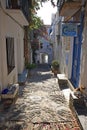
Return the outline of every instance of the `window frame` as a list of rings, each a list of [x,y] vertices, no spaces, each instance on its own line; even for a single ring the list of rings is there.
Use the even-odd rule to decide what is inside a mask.
[[[14,37],[6,37],[6,53],[7,67],[7,71],[9,75],[13,70],[15,67],[15,60],[14,47]]]

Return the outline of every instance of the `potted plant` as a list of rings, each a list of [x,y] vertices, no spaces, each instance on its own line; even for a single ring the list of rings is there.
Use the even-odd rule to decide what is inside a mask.
[[[33,64],[27,63],[26,62],[25,66],[28,71],[28,76],[31,76],[31,70],[35,68],[36,68],[36,64],[32,63]]]
[[[51,69],[55,76],[57,76],[57,75],[59,72],[59,62],[57,60],[53,60],[51,65]]]

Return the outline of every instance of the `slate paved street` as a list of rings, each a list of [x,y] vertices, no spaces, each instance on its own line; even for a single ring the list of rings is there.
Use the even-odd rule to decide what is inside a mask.
[[[30,75],[29,78],[28,78],[25,86],[20,86],[19,89],[19,96],[14,106],[13,104],[10,108],[6,109],[0,109],[0,130],[80,130],[80,129],[76,120],[68,106],[68,104],[65,99],[58,85],[57,80],[51,72],[48,65],[43,65],[42,66],[38,66],[36,69],[32,70]]]

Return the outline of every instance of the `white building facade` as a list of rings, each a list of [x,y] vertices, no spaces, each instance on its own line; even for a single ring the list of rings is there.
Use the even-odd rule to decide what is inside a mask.
[[[51,64],[53,58],[53,54],[52,45],[51,47],[50,42],[43,37],[40,37],[39,40],[41,45],[40,45],[38,50],[36,50],[36,63],[42,63],[40,64],[46,63]]]
[[[23,72],[24,67],[24,31],[23,26],[28,25],[28,22],[23,13],[22,10],[14,8],[12,10],[11,8],[8,2],[9,1],[4,0],[0,0],[0,5],[1,3],[0,10],[0,90],[4,89],[5,88],[10,84],[17,83],[18,79],[18,74]],[[18,4],[20,3],[15,3]]]
[[[62,73],[66,74],[69,79],[71,78],[72,66],[72,60],[73,44],[73,38],[71,37],[66,37],[62,36],[62,29],[61,31],[62,27],[63,20],[64,18],[60,16],[59,17],[59,13],[57,10],[56,14],[53,15],[52,21],[52,25],[51,29],[52,27],[52,32],[50,34],[51,40],[53,44],[53,59],[58,61],[60,65],[60,73]]]

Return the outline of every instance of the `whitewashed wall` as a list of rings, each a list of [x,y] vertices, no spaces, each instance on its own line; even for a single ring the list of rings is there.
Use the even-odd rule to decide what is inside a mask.
[[[39,61],[41,64],[43,61],[44,60],[45,63],[45,60],[43,59],[42,59],[44,53],[44,57],[46,53],[48,56],[48,62],[50,65],[52,61],[53,53],[52,48],[49,42],[49,41],[44,38],[39,38],[40,42],[43,43],[43,48],[38,48],[40,49],[36,51],[37,54],[36,59],[36,63]]]
[[[82,55],[81,60],[81,73],[80,86],[85,86],[83,87],[87,88],[87,3],[85,9],[86,9],[85,11],[85,15],[84,26],[83,35],[83,39],[82,43],[83,41],[82,46],[82,52],[81,57]]]
[[[9,17],[3,13],[1,9],[0,10],[0,84],[1,86],[0,86],[2,90],[2,86],[4,89],[9,83],[16,83],[18,78],[18,73],[21,73],[23,71],[24,67],[24,42],[23,44],[24,33],[23,29]],[[15,67],[13,71],[8,75],[7,71],[7,67],[6,52],[6,37],[13,37],[14,39],[14,44],[15,60]],[[3,3],[5,1],[2,1],[2,5]]]

